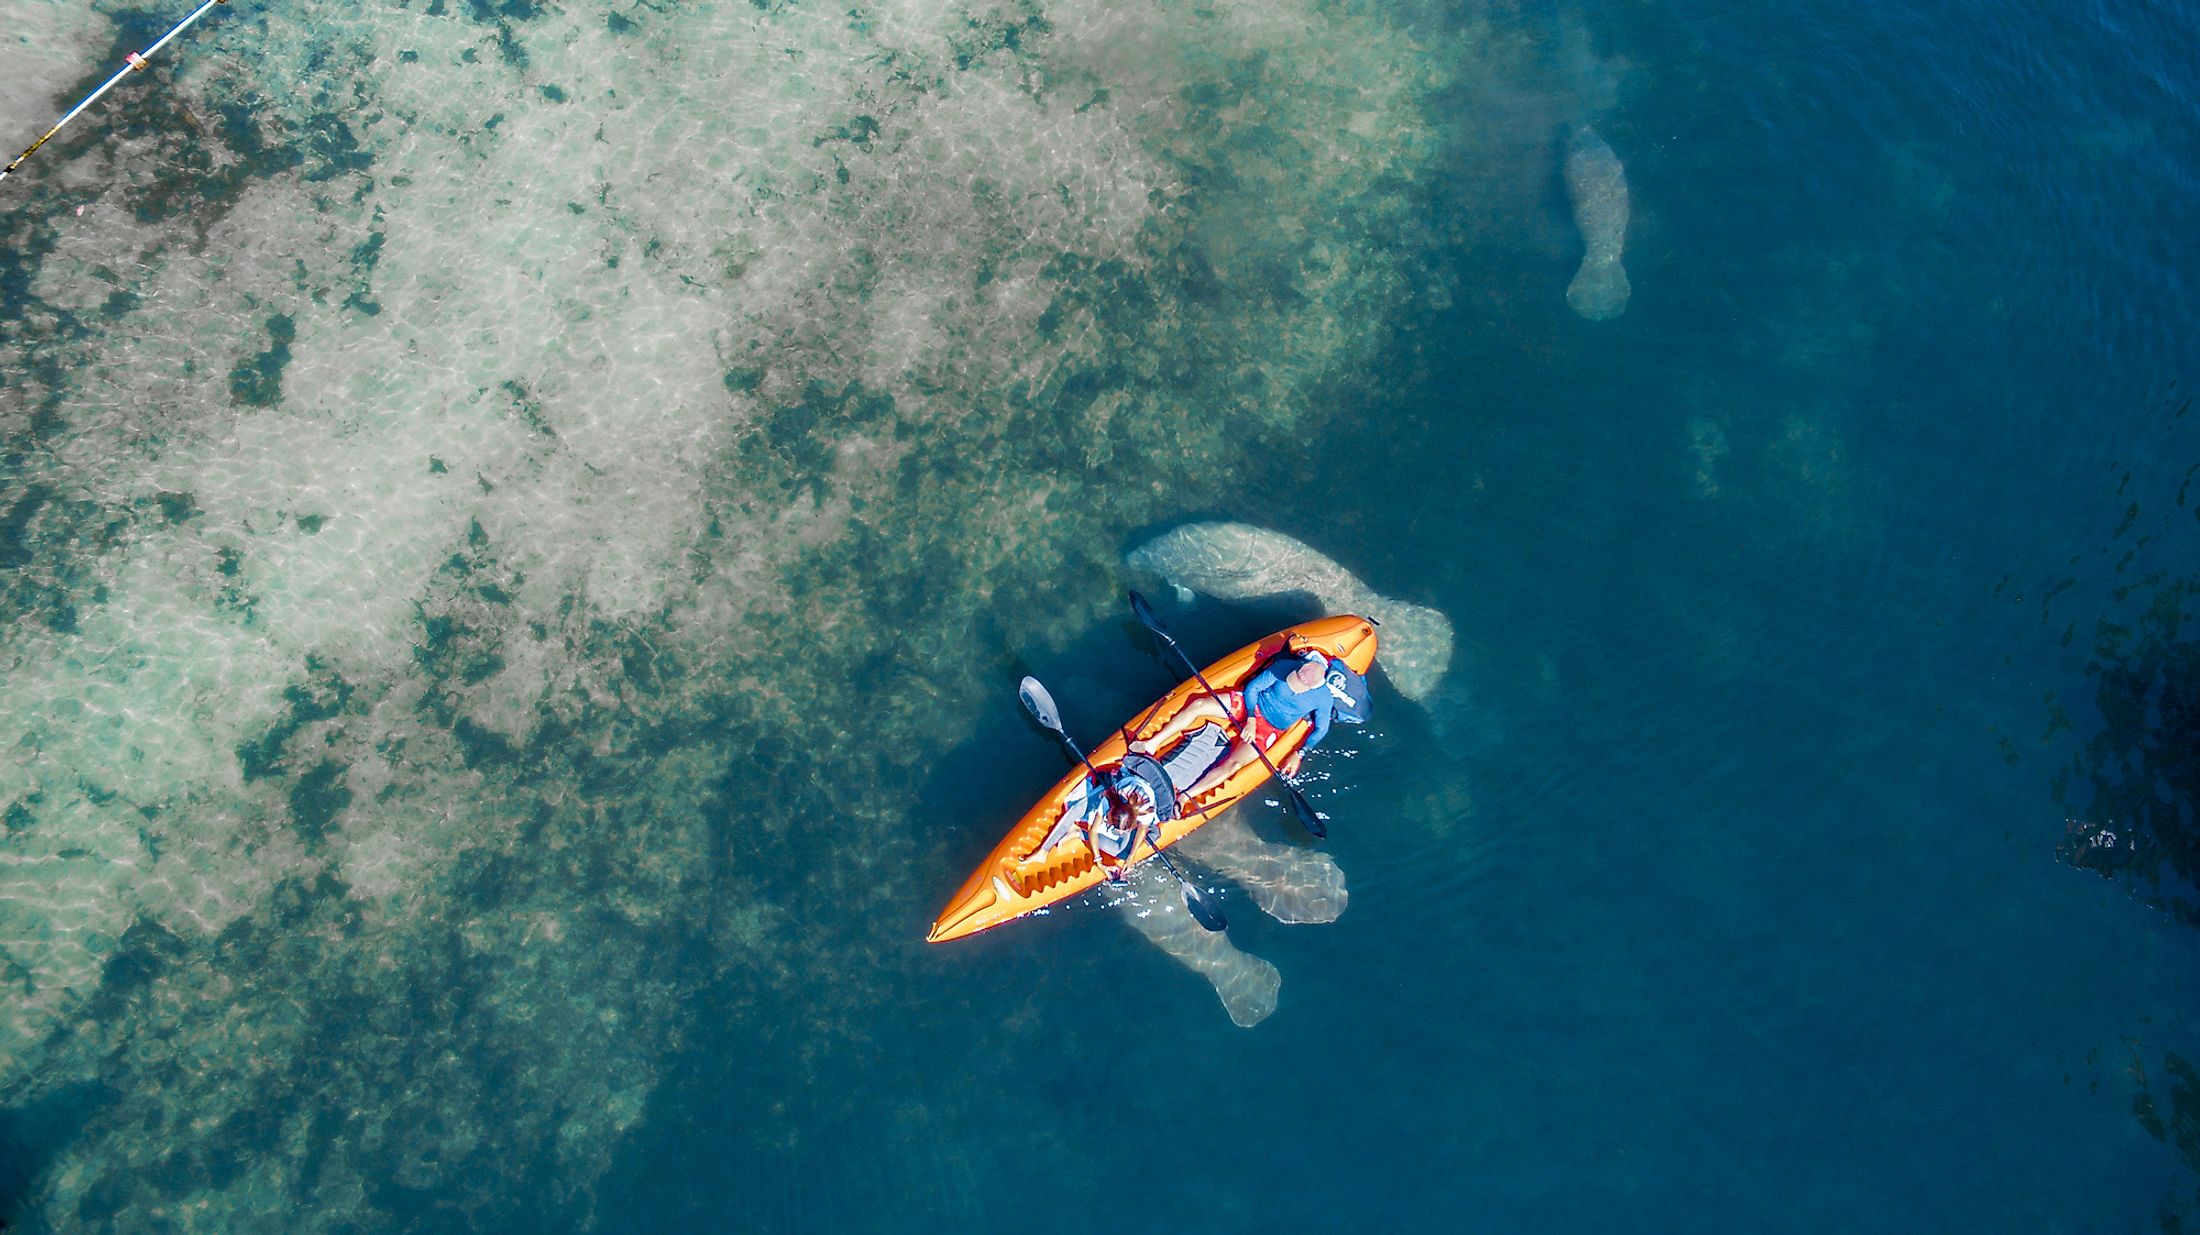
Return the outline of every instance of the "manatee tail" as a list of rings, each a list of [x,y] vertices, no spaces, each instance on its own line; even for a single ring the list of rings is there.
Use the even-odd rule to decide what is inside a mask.
[[[1435,692],[1451,665],[1454,637],[1452,623],[1443,613],[1431,607],[1383,597],[1352,580],[1353,586],[1317,593],[1316,598],[1327,613],[1355,613],[1375,619],[1381,626],[1378,665],[1402,695],[1424,704]]]
[[[1133,877],[1140,880],[1143,905],[1131,906],[1125,921],[1178,962],[1207,978],[1235,1025],[1249,1029],[1275,1012],[1281,982],[1280,973],[1272,963],[1237,948],[1226,933],[1206,931],[1195,924],[1172,889],[1161,890],[1161,876],[1148,873],[1150,867],[1141,867]]]
[[[1631,294],[1631,285],[1618,255],[1592,252],[1586,256],[1566,292],[1567,303],[1579,316],[1592,321],[1604,321],[1623,314]]]
[[[1431,697],[1451,665],[1454,637],[1452,623],[1440,611],[1424,606],[1370,595],[1364,613],[1381,623],[1378,665],[1402,695],[1421,703]]]

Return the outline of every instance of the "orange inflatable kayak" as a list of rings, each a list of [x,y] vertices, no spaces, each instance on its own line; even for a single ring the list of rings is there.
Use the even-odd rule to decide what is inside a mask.
[[[1043,795],[964,882],[932,926],[927,941],[940,943],[974,934],[1091,890],[1105,878],[1087,842],[1074,828],[1060,827],[1074,795],[1087,795],[1087,772],[1079,765]],[[1378,641],[1375,624],[1362,616],[1342,615],[1303,623],[1272,634],[1205,667],[1204,678],[1220,692],[1240,688],[1263,666],[1282,652],[1321,650],[1364,676],[1375,659]],[[1179,817],[1161,823],[1160,849],[1172,846],[1269,779],[1268,770],[1256,759],[1196,799],[1179,803]],[[1130,737],[1156,733],[1177,712],[1205,691],[1196,678],[1187,680],[1147,711],[1143,709],[1088,752],[1091,763],[1105,775],[1122,764]],[[1313,726],[1304,719],[1288,727],[1266,751],[1278,766],[1298,750]],[[1157,851],[1141,833],[1124,864],[1136,865]],[[1125,732],[1144,718],[1139,734]]]

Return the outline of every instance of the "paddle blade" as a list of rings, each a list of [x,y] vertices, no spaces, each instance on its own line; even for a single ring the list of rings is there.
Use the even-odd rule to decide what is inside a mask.
[[[1220,909],[1210,901],[1205,893],[1186,883],[1185,888],[1186,906],[1194,920],[1208,931],[1219,933],[1227,930],[1227,921]]]
[[[1311,805],[1300,791],[1286,782],[1285,785],[1293,811],[1303,827],[1316,839],[1326,839],[1327,834],[1326,825]]]
[[[1030,713],[1043,727],[1059,736],[1063,732],[1054,702],[1044,686],[1034,677],[1024,676],[1019,686],[1019,698]]]
[[[1147,600],[1137,590],[1128,591],[1129,602],[1135,617],[1147,629],[1158,637],[1167,638],[1166,628],[1156,614]]]
[[[1207,893],[1196,887],[1168,857],[1165,852],[1156,848],[1155,855],[1172,876],[1176,878],[1182,890],[1189,913],[1207,931],[1220,933],[1227,930],[1227,920],[1219,906],[1210,899]]]

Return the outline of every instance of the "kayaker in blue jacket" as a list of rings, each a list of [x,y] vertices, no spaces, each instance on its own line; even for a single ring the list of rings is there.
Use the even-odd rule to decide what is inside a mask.
[[[1297,775],[1304,753],[1319,744],[1331,727],[1335,701],[1325,681],[1329,658],[1317,651],[1282,655],[1250,679],[1241,690],[1226,690],[1192,700],[1151,737],[1130,741],[1129,748],[1136,753],[1151,754],[1169,750],[1184,733],[1204,724],[1221,723],[1225,717],[1235,726],[1238,738],[1220,760],[1181,793],[1187,804],[1257,758],[1254,744],[1264,753],[1288,727],[1311,716],[1313,727],[1307,739],[1278,769],[1286,778]]]

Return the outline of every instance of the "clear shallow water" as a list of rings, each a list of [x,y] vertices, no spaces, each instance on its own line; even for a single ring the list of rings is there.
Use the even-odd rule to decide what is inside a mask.
[[[2111,632],[2191,573],[2191,259],[2175,243],[2194,182],[2192,19],[2171,8],[2074,11],[1643,8],[1589,14],[1123,8],[944,11],[239,8],[178,57],[170,94],[145,92],[8,184],[5,334],[8,780],[0,1063],[10,1221],[39,1230],[977,1227],[1350,1229],[1433,1221],[1508,1229],[2151,1229],[2194,1205],[2195,1167],[2134,1114],[2150,1095],[2174,1143],[2171,1057],[2193,1054],[2193,930],[2147,904],[2163,887],[2101,879],[2059,860],[2067,816],[2091,815]],[[1203,981],[1092,906],[938,949],[917,942],[944,894],[1058,769],[1011,703],[1016,675],[1036,671],[1091,734],[1168,685],[1118,612],[1121,551],[1187,516],[1250,519],[1313,542],[1385,594],[1442,608],[1461,635],[1447,692],[1428,713],[1396,697],[1319,788],[1352,902],[1333,925],[1282,926],[1231,893],[1232,938],[1282,976],[1275,1015],[1237,1029]],[[1561,127],[1591,119],[1628,166],[1630,306],[1616,322],[1584,323],[1562,299],[1580,251],[1557,166]],[[55,97],[152,20],[101,29],[32,10]],[[1299,614],[1287,604],[1171,609],[1186,645],[1211,655]]]

